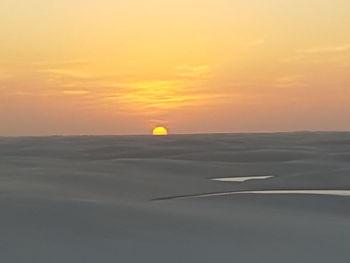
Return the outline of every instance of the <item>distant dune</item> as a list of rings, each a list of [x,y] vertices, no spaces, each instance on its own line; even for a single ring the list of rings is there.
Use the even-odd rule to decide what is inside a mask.
[[[332,191],[350,190],[350,132],[299,132],[298,133],[177,135],[163,137],[141,136],[11,137],[0,137],[0,262],[9,263],[31,262],[35,263],[158,262],[234,262],[241,263],[270,262],[345,263],[350,262],[350,197],[330,195],[323,190]],[[236,180],[212,180],[212,178],[240,177]],[[245,194],[222,195],[228,192],[249,192]],[[281,194],[278,190],[289,190],[289,194]],[[202,198],[177,198],[198,195]],[[314,190],[313,194],[306,194],[305,190]],[[262,194],[265,190],[275,194]],[[253,177],[247,181],[242,177]],[[267,177],[256,180],[260,176]]]

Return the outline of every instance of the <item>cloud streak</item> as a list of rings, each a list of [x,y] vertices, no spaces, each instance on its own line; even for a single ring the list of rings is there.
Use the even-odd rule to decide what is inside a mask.
[[[297,53],[304,54],[316,54],[331,53],[335,53],[344,52],[350,50],[350,44],[345,44],[347,45],[326,46],[318,47],[314,47],[305,49],[297,50]]]

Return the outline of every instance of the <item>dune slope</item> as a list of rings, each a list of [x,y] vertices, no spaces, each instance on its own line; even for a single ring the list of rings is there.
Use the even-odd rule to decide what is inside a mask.
[[[183,135],[161,137],[139,136],[105,136],[0,138],[0,260],[7,263],[24,262],[42,263],[75,262],[248,262],[325,262],[344,263],[350,261],[350,196],[288,194],[258,194],[264,190],[350,190],[350,133],[305,133]],[[236,191],[255,191],[256,194],[222,195],[182,199],[165,199],[169,197],[196,195]],[[239,177],[253,177],[268,176],[266,180],[216,181],[212,178]]]

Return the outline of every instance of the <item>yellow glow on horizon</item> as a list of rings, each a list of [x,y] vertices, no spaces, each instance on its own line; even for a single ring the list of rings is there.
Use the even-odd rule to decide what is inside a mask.
[[[130,110],[137,110],[140,112],[154,113],[154,112],[158,113],[169,110],[177,109],[184,106],[193,105],[201,98],[201,94],[186,94],[184,91],[186,87],[186,83],[182,83],[174,81],[148,81],[146,82],[134,83],[128,84],[131,86],[128,91],[118,97],[117,99],[125,104],[130,106]]]
[[[160,126],[155,128],[154,127],[152,134],[155,136],[164,136],[168,135],[168,132],[166,128],[164,127]]]

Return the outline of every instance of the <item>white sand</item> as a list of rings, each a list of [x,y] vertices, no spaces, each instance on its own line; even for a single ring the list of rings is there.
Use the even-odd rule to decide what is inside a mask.
[[[253,176],[249,177],[234,177],[216,178],[212,178],[213,181],[230,182],[245,182],[251,180],[262,180],[266,179],[273,178],[273,176]]]
[[[196,195],[180,196],[171,197],[156,199],[157,200],[164,200],[185,199],[197,198],[212,197],[221,196],[234,195],[255,194],[264,194],[281,195],[285,194],[318,195],[340,196],[350,196],[350,190],[264,190],[260,191],[244,191],[222,192],[216,193],[200,194]]]
[[[284,133],[280,134],[230,134],[153,137],[146,136],[56,137],[0,138],[0,263],[30,263],[163,262],[227,262],[250,263],[260,262],[277,263],[313,262],[322,263],[346,263],[350,261],[350,197],[340,195],[350,190],[350,133]],[[275,175],[267,180],[249,180],[241,183],[214,181],[211,178],[251,177]],[[227,195],[171,200],[165,198],[216,194],[217,193],[232,193]],[[333,191],[321,195],[319,191],[324,189]]]

